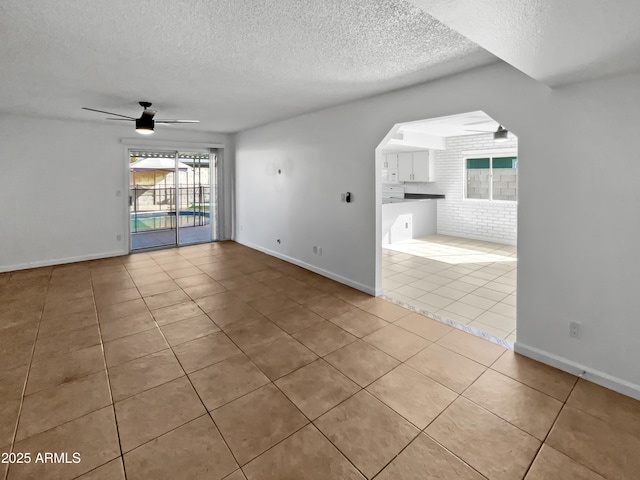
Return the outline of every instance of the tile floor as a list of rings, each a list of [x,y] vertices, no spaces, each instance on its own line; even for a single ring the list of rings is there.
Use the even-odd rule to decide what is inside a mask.
[[[516,282],[517,260],[516,247],[507,245],[443,235],[434,235],[383,246],[383,283],[384,295],[395,301],[399,301],[513,342],[516,337]]]
[[[0,464],[0,479],[225,479],[229,480],[284,479],[496,479],[500,480],[633,479],[640,469],[640,403],[520,356],[504,348],[245,247],[223,242],[0,275],[0,452],[31,453],[31,463]],[[68,454],[70,463],[37,463],[37,453]],[[80,462],[73,463],[73,452],[80,453]]]

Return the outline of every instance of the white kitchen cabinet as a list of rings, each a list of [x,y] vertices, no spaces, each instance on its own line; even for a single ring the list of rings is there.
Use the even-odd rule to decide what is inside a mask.
[[[404,152],[398,154],[398,177],[399,181],[413,181],[413,152]]]
[[[399,181],[398,176],[398,153],[390,153],[384,155],[383,164],[381,174],[381,178],[383,183],[396,183]]]
[[[432,150],[427,151],[409,152],[398,153],[398,177],[399,181],[410,182],[431,182],[435,181],[434,174],[434,155]]]
[[[388,153],[384,155],[383,168],[390,169],[397,169],[398,167],[398,153]]]

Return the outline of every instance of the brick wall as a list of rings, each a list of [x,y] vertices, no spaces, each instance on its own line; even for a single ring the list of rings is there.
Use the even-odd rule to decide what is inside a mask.
[[[517,138],[511,135],[506,143],[494,143],[492,134],[452,137],[446,140],[447,150],[437,150],[435,167],[436,183],[405,183],[406,193],[444,193],[445,200],[438,200],[437,217],[437,233],[509,244],[517,244],[517,201],[490,201],[463,198],[464,192],[464,162],[465,152],[488,150],[497,151],[501,150],[512,151],[517,148]],[[508,174],[512,175],[513,171],[509,169]],[[508,180],[505,189],[509,188]]]

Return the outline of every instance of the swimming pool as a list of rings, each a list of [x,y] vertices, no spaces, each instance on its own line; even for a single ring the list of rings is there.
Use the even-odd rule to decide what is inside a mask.
[[[164,229],[176,229],[176,212],[146,212],[144,213],[131,213],[130,218],[132,233]],[[201,226],[210,224],[210,217],[209,212],[196,212],[188,211],[180,211],[180,227]]]

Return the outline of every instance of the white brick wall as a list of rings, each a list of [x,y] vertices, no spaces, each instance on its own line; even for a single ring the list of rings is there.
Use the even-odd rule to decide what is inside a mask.
[[[517,139],[511,135],[506,143],[494,143],[492,134],[447,138],[447,149],[437,151],[435,169],[436,183],[405,183],[406,193],[444,193],[445,199],[437,201],[437,225],[438,233],[443,234],[515,245],[517,241],[517,202],[503,201],[488,201],[463,199],[464,189],[464,171],[463,152],[478,150],[517,150]]]

